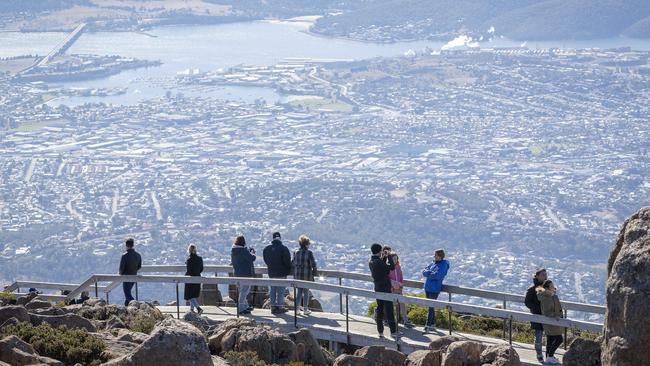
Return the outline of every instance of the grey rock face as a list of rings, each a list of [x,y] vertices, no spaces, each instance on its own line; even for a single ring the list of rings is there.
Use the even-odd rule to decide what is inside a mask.
[[[480,357],[480,361],[481,365],[498,366],[520,366],[521,362],[518,354],[513,348],[508,345],[493,345],[489,346],[481,353]]]
[[[594,341],[581,338],[576,338],[571,344],[569,348],[563,357],[563,365],[572,366],[601,366],[601,347],[599,342]]]
[[[648,348],[650,342],[650,206],[642,208],[624,222],[608,262],[608,275],[606,297],[606,309],[604,331],[602,343],[602,364],[606,366],[617,366],[650,365],[650,352]]]

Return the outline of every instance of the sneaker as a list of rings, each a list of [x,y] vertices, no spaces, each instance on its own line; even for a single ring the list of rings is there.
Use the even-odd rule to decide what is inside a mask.
[[[303,314],[306,315],[307,315],[311,314],[311,310],[310,310],[306,308],[303,310]]]
[[[379,339],[385,339],[385,337],[383,333],[379,333],[378,335]]]
[[[432,327],[428,326],[425,326],[423,332],[424,334],[428,333],[432,331]]]
[[[204,314],[202,313],[204,312],[202,308],[198,307],[197,310],[198,315]]]
[[[250,306],[246,309],[251,311],[254,310],[254,307]]]
[[[544,362],[544,358],[542,354],[538,354],[537,357],[538,362],[542,363],[543,364]]]
[[[546,364],[558,365],[561,364],[559,360],[553,356],[549,356],[551,357],[547,357],[546,362]]]
[[[251,313],[251,311],[247,309],[244,310],[239,312],[239,315],[246,315]]]

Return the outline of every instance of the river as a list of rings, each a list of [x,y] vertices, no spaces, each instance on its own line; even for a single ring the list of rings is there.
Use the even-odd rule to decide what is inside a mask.
[[[282,98],[273,89],[261,87],[232,87],[221,86],[194,88],[173,86],[173,79],[177,73],[187,69],[214,70],[242,64],[251,65],[271,65],[288,58],[333,59],[347,60],[400,55],[410,50],[440,49],[445,42],[420,41],[385,44],[361,42],[318,36],[308,33],[309,22],[257,21],[215,25],[189,25],[158,27],[145,33],[129,32],[108,32],[84,33],[67,53],[81,54],[117,55],[142,59],[162,61],[162,66],[126,71],[106,78],[52,84],[69,87],[94,88],[127,87],[127,92],[121,95],[109,96],[74,97],[54,100],[50,104],[78,105],[87,102],[103,102],[117,104],[134,104],[146,99],[162,96],[168,91],[190,95],[209,96],[222,99],[241,100],[249,102],[262,98],[271,103]],[[59,42],[66,34],[49,32],[37,33],[0,32],[0,57],[28,54],[45,54]],[[650,41],[619,38],[601,40],[573,41],[531,42],[528,47],[598,47],[603,48],[629,46],[641,50],[650,50]],[[518,46],[522,43],[500,39],[481,43],[481,47],[493,47]]]

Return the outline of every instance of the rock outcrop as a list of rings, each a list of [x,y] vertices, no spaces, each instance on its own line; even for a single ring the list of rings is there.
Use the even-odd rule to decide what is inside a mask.
[[[458,337],[453,335],[448,335],[435,339],[431,341],[428,347],[430,350],[437,351],[441,351],[442,353],[446,352],[447,348],[450,344],[462,340]]]
[[[255,327],[256,323],[254,320],[246,318],[240,318],[236,319],[229,319],[224,322],[208,333],[208,342],[211,353],[218,355],[222,353],[222,347],[221,343],[224,336],[232,329],[243,327]]]
[[[362,357],[351,355],[346,354],[342,354],[335,359],[333,366],[376,366],[372,362]]]
[[[480,343],[472,341],[458,341],[450,344],[447,349],[443,357],[443,366],[457,366],[476,365],[480,365],[481,354],[487,346]]]
[[[571,344],[563,357],[563,365],[570,366],[601,366],[601,347],[600,342],[581,338],[576,338]]]
[[[221,353],[231,351],[252,351],[257,353],[259,359],[269,364],[282,364],[294,361],[297,361],[297,346],[289,337],[267,326],[258,326],[254,327],[248,326],[244,326],[230,329],[222,338],[221,343]]]
[[[297,360],[306,364],[313,366],[326,366],[332,363],[327,354],[321,347],[318,342],[307,329],[299,329],[301,330],[289,334],[290,339],[297,345]]]
[[[420,350],[409,354],[406,361],[405,366],[441,366],[442,359],[441,358],[441,351],[424,350]]]
[[[518,354],[511,346],[507,345],[491,345],[484,349],[480,356],[480,365],[499,366],[520,366],[521,362]]]
[[[7,319],[14,318],[20,322],[30,322],[30,316],[27,310],[23,306],[15,305],[0,307],[0,324],[4,323]]]
[[[13,366],[34,365],[65,366],[62,362],[45,357],[39,356],[32,346],[15,336],[8,336],[0,341],[0,361],[5,362]]]
[[[354,355],[365,359],[370,361],[372,365],[393,366],[403,366],[406,361],[407,356],[398,351],[381,346],[370,346],[368,347],[364,347],[356,351]]]
[[[170,318],[163,321],[155,327],[151,334],[143,343],[139,345],[128,355],[110,361],[104,366],[136,366],[145,365],[168,366],[213,366],[212,357],[202,332],[191,324]]]
[[[650,343],[650,297],[650,206],[642,208],[624,222],[614,247],[610,254],[608,265],[608,275],[606,297],[606,309],[603,340],[602,341],[602,362],[604,366],[650,365],[650,353],[647,348]]]
[[[79,328],[84,329],[90,332],[95,332],[96,328],[94,324],[89,320],[80,316],[75,314],[55,315],[46,315],[30,314],[30,320],[33,325],[38,325],[43,323],[47,323],[53,327],[65,326],[70,329]]]

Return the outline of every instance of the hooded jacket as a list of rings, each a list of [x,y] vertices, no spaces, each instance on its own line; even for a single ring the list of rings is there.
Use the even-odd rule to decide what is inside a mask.
[[[542,314],[540,302],[537,297],[536,288],[542,284],[533,276],[533,285],[527,290],[525,298],[525,305],[530,311],[533,314],[541,315]],[[531,322],[531,328],[537,330],[543,330],[543,325],[539,323]]]
[[[288,248],[278,239],[272,241],[272,243],[265,248],[263,252],[263,257],[268,269],[268,276],[271,278],[286,278],[291,272],[291,254]]]
[[[425,283],[424,288],[426,292],[438,293],[442,291],[443,281],[448,272],[450,265],[448,261],[444,259],[436,262],[435,261],[430,264],[423,270],[422,274],[426,279]]]
[[[233,245],[231,251],[231,264],[233,267],[235,277],[254,277],[254,262],[256,259],[256,255],[252,254],[248,247],[242,246]]]
[[[563,318],[563,313],[561,304],[557,295],[548,290],[541,287],[536,288],[537,297],[540,302],[542,315],[554,318]],[[563,335],[564,328],[560,326],[548,325],[544,324],[543,328],[547,336],[554,336]]]

